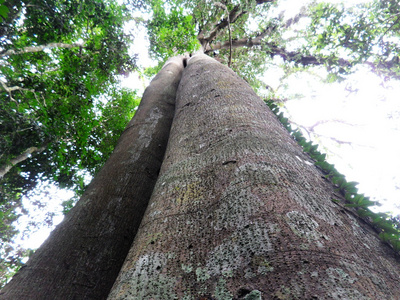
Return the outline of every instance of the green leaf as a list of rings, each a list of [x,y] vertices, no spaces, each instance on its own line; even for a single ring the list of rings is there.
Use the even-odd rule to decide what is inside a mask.
[[[396,233],[381,232],[379,235],[379,236],[383,241],[391,243],[392,245],[397,247],[400,246],[400,235],[398,232]]]
[[[348,182],[344,184],[341,188],[345,189],[348,193],[352,194],[356,194],[358,190],[355,186],[359,184],[360,183],[352,181],[354,182]]]
[[[0,8],[0,14],[5,20],[8,16],[9,10],[5,5],[1,5]]]
[[[287,124],[288,122],[288,118],[284,117],[282,117],[279,119],[282,124]]]
[[[366,208],[361,208],[357,210],[357,214],[362,217],[371,217],[375,215],[375,214],[368,209]]]
[[[347,207],[366,207],[373,206],[377,204],[377,202],[375,201],[365,200],[365,199],[362,201],[349,204],[344,205]]]
[[[393,247],[395,251],[400,251],[400,237],[398,234],[396,237],[390,240],[390,243]]]
[[[320,162],[325,162],[326,158],[326,154],[324,153],[325,154],[321,154],[317,155],[317,161]]]
[[[353,195],[352,195],[348,193],[345,194],[345,199],[349,202],[353,203],[354,201]]]
[[[315,164],[321,168],[323,170],[328,173],[332,171],[334,169],[334,165],[331,164],[325,161],[320,161],[318,160]],[[336,176],[333,180],[332,178],[333,184],[334,182],[335,184],[334,179],[336,180]]]
[[[399,234],[399,231],[395,228],[393,227],[393,223],[388,220],[387,221],[385,217],[377,216],[375,215],[372,222],[373,224],[382,230],[384,230],[385,233],[394,234]]]
[[[298,141],[303,138],[304,139],[303,135],[302,134],[299,130],[297,130],[292,133],[292,134],[296,139]]]

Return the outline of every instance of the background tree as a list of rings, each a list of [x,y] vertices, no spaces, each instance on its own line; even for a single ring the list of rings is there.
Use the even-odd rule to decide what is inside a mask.
[[[195,25],[192,21],[192,15],[185,15],[182,7],[172,7],[170,13],[166,13],[165,2],[160,0],[153,0],[150,3],[153,14],[152,20],[148,21],[149,35],[151,46],[150,52],[155,59],[161,60],[165,60],[177,54],[183,54],[187,52],[192,52],[198,49],[198,43],[195,37]]]
[[[117,76],[126,75],[135,68],[135,57],[127,52],[133,37],[124,31],[124,25],[131,17],[127,8],[112,1],[51,1],[8,1],[4,4],[9,11],[8,16],[1,19],[0,30],[0,187],[1,273],[20,265],[21,261],[15,251],[22,253],[23,249],[15,250],[10,242],[16,231],[12,223],[24,210],[16,210],[21,204],[21,197],[33,192],[38,182],[56,183],[59,187],[74,189],[79,197],[84,188],[84,174],[95,174],[112,152],[118,137],[134,113],[134,108],[140,103],[135,91],[120,88]]]

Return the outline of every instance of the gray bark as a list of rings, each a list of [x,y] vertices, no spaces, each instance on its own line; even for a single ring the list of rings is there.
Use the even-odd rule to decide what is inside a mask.
[[[114,151],[104,166],[94,179],[80,200],[46,241],[0,293],[0,299],[20,300],[27,299],[49,300],[76,299],[105,299],[118,273],[135,236],[157,178],[167,143],[174,110],[176,90],[183,70],[183,57],[170,59],[145,91],[137,112],[122,134]]]
[[[0,180],[11,170],[13,166],[17,165],[19,163],[24,161],[30,157],[33,153],[39,153],[45,150],[47,146],[47,143],[39,148],[37,147],[31,147],[27,149],[23,152],[17,156],[11,159],[10,160],[9,162],[2,166],[0,166]]]
[[[23,48],[19,50],[15,50],[11,49],[6,51],[2,53],[0,53],[0,57],[15,55],[17,55],[27,53],[39,52],[45,50],[43,49],[62,48],[68,48],[68,49],[80,47],[84,47],[84,43],[75,43],[71,44],[61,43],[49,43],[51,44],[36,46],[28,46]]]
[[[308,299],[400,299],[400,260],[389,247],[381,242],[372,228],[358,219],[352,210],[344,207],[342,197],[336,194],[333,186],[313,164],[265,105],[244,81],[240,79],[229,69],[203,55],[197,55],[190,59],[184,71],[178,90],[177,105],[165,159],[148,207],[135,240],[109,296],[108,300],[123,299]],[[341,203],[334,203],[331,199],[340,199]]]

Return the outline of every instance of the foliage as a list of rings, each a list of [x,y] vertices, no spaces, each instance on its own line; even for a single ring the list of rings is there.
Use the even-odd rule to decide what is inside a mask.
[[[5,5],[4,4],[5,0],[0,0],[0,21],[2,21],[7,18],[9,11],[8,7]]]
[[[192,50],[184,43],[178,42],[173,38],[171,40],[165,39],[163,44],[158,44],[160,40],[165,38],[163,33],[175,38],[178,32],[192,41],[197,33],[197,38],[207,54],[212,55],[222,62],[227,62],[232,47],[233,51],[233,69],[248,80],[256,90],[261,85],[256,75],[263,72],[266,64],[273,62],[276,57],[282,58],[284,64],[291,68],[319,66],[325,66],[329,71],[328,77],[330,81],[344,79],[346,74],[353,71],[358,63],[367,65],[376,73],[395,78],[399,78],[400,67],[399,60],[400,49],[398,25],[398,14],[399,4],[392,0],[368,2],[349,7],[340,3],[336,4],[317,2],[312,2],[300,10],[298,14],[290,18],[285,17],[285,7],[280,6],[281,1],[266,0],[248,1],[227,1],[217,2],[176,0],[166,2],[163,6],[152,1],[153,17],[148,26],[152,53],[154,57],[167,57],[166,48],[179,49],[179,53]],[[173,9],[167,13],[165,7],[179,7],[181,13],[185,12],[185,17]],[[188,28],[187,19],[190,15],[194,30]],[[221,5],[227,8],[229,15],[229,22],[225,9],[219,9]],[[232,36],[230,41],[228,27],[232,30]],[[156,29],[164,26],[164,30]],[[169,31],[172,26],[174,31]]]
[[[167,13],[164,1],[158,0],[153,0],[150,2],[153,14],[152,20],[149,21],[147,26],[151,45],[150,50],[151,55],[156,59],[163,61],[170,57],[188,52],[192,52],[198,49],[198,43],[196,37],[194,24],[191,15],[185,15],[182,7],[173,6],[168,8],[171,12]]]
[[[138,104],[138,97],[134,91],[119,88],[118,75],[126,75],[135,68],[135,58],[127,54],[133,37],[124,32],[124,25],[131,17],[125,6],[111,1],[90,0],[80,1],[37,0],[27,1],[7,1],[8,17],[1,20],[0,29],[0,98],[0,170],[2,170],[0,192],[0,229],[2,258],[0,272],[20,267],[20,257],[13,255],[19,251],[22,255],[26,250],[11,249],[10,242],[16,232],[11,223],[20,215],[15,209],[21,206],[21,197],[34,190],[39,181],[47,181],[56,184],[60,187],[74,189],[79,194],[84,188],[83,174],[95,174],[112,151],[120,134],[134,113],[134,109]]]
[[[184,1],[180,0],[170,1],[157,1],[153,0],[149,2],[152,8],[153,16],[147,27],[150,41],[150,52],[152,56],[160,61],[159,66],[145,71],[146,75],[154,75],[160,68],[165,60],[169,57],[178,54],[191,53],[199,49],[199,43],[205,47],[201,37],[215,30],[215,26],[226,17],[226,11],[218,7],[215,3],[207,1]],[[234,61],[231,66],[236,72],[254,84],[253,87],[256,88],[261,85],[260,81],[256,78],[256,74],[262,73],[265,68],[266,53],[258,50],[239,48],[234,50]],[[236,18],[232,24],[232,38],[236,40],[248,32],[248,28],[247,22],[249,18],[258,15],[254,2],[243,1],[242,6],[231,3],[227,3],[227,10],[235,10],[237,14],[241,14],[240,18]],[[214,51],[207,43],[205,52],[214,56],[223,63],[228,61],[229,52],[226,48]],[[225,25],[218,29],[220,29],[212,43],[224,42],[228,40],[228,32]],[[242,10],[250,10],[245,13],[241,13]],[[267,10],[267,6],[264,6],[262,11]],[[257,32],[253,32],[252,35],[257,35]],[[260,22],[265,25],[264,21]]]
[[[373,70],[379,74],[387,75],[399,78],[400,72],[399,58],[400,52],[399,17],[398,12],[400,5],[397,1],[375,1],[347,9],[343,4],[335,5],[331,4],[321,3],[311,8],[310,12],[311,22],[307,30],[311,33],[316,34],[308,34],[308,41],[311,46],[309,50],[316,54],[321,56],[332,68],[336,68],[336,72],[343,74],[349,71],[352,66],[359,63],[364,63],[370,65]]]
[[[7,247],[2,247],[0,251],[0,287],[3,287],[12,277],[16,273],[18,269],[24,265],[24,258],[29,257],[34,251],[30,249],[24,249],[20,248],[16,249],[9,245],[5,246]]]

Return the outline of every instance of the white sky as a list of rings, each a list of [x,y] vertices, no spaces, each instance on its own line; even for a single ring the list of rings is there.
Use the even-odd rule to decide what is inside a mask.
[[[349,94],[345,89],[348,82],[324,85],[309,76],[294,76],[288,80],[290,87],[289,91],[294,94],[301,94],[305,97],[287,102],[287,108],[292,121],[305,126],[310,126],[321,120],[339,120],[357,126],[351,126],[333,122],[317,127],[318,133],[339,139],[352,142],[352,145],[343,145],[338,147],[328,139],[323,139],[324,144],[329,150],[329,162],[334,163],[339,172],[345,174],[348,181],[359,181],[359,191],[385,204],[379,210],[400,214],[399,200],[400,196],[400,161],[399,157],[400,149],[400,102],[397,97],[400,93],[400,85],[398,81],[386,82],[386,89],[381,86],[382,80],[375,75],[362,69],[349,79],[352,87],[359,89],[358,93]],[[139,53],[139,66],[153,66],[156,64],[149,58],[147,50],[149,44],[145,31],[136,26],[135,31],[136,37],[132,48],[134,53]],[[50,232],[50,228],[44,228],[38,232],[31,235],[29,239],[21,241],[23,247],[36,248],[45,240]],[[143,91],[148,82],[140,78],[139,74],[136,72],[122,81],[123,85]],[[299,11],[299,8],[311,1],[303,1],[285,0],[281,6],[286,8],[286,17],[289,18]],[[265,82],[275,89],[279,84],[279,70],[274,69],[265,75]],[[63,198],[59,203],[69,198],[71,194],[67,195],[54,190],[55,197]],[[29,219],[20,219],[21,227],[27,226]],[[353,3],[368,2],[368,0],[348,1],[344,2],[349,5]],[[387,116],[394,112],[398,112],[397,117],[391,120]],[[56,223],[62,220],[62,215],[55,218]],[[43,218],[43,214],[36,212],[38,218]],[[329,2],[341,2],[332,0]]]
[[[358,188],[360,193],[364,193],[383,204],[378,211],[390,212],[395,215],[400,214],[400,121],[400,102],[398,98],[400,91],[400,82],[394,80],[387,82],[370,72],[368,68],[361,67],[343,83],[322,84],[317,78],[306,74],[302,76],[291,76],[287,81],[290,93],[295,94],[300,94],[304,97],[289,101],[286,105],[291,121],[304,126],[311,126],[319,121],[334,120],[339,120],[344,123],[332,122],[318,126],[315,130],[319,134],[345,141],[350,141],[352,145],[339,145],[326,138],[320,138],[316,142],[321,143],[326,149],[319,147],[319,151],[328,152],[328,160],[335,165],[339,172],[343,173],[348,181],[354,181],[359,182]],[[294,16],[302,6],[312,1],[304,1],[284,0],[280,6],[286,9],[285,17],[289,18]],[[279,70],[274,70],[265,76],[268,85],[276,88],[279,84]],[[346,7],[356,4],[371,2],[371,0],[330,0],[331,3],[344,3]],[[346,88],[358,89],[358,93],[350,93]]]
[[[353,87],[360,90],[356,93],[350,93],[345,90],[347,83],[337,83],[321,86],[316,82],[307,82],[306,78],[294,78],[290,85],[291,91],[303,94],[305,98],[292,100],[286,104],[291,120],[304,126],[311,126],[319,121],[333,120],[330,122],[315,128],[317,133],[328,137],[333,137],[339,140],[351,142],[351,144],[338,145],[327,138],[320,138],[319,142],[327,148],[329,162],[334,163],[339,172],[343,173],[348,181],[354,181],[359,182],[359,192],[370,196],[384,204],[379,210],[396,214],[400,214],[398,199],[400,199],[400,161],[399,157],[400,149],[400,129],[399,116],[389,120],[389,115],[393,112],[400,112],[400,104],[398,97],[400,90],[400,85],[398,81],[389,82],[387,89],[380,86],[381,80],[375,75],[365,70],[361,70],[350,77],[354,83]],[[320,147],[319,150],[325,152],[324,148]]]

